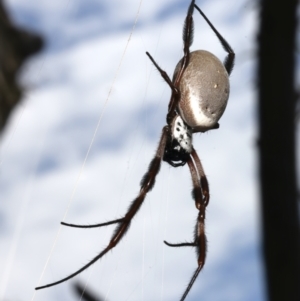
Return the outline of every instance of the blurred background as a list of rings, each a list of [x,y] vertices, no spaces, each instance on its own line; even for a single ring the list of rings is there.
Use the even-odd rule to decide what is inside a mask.
[[[34,287],[58,280],[76,271],[105,247],[113,231],[113,226],[95,229],[74,229],[60,226],[61,221],[80,224],[90,224],[108,221],[120,217],[139,191],[139,184],[155,151],[165,118],[171,91],[144,53],[149,51],[160,66],[171,76],[175,66],[182,55],[182,26],[190,0],[166,0],[160,3],[147,0],[116,0],[110,1],[90,0],[36,1],[6,0],[5,5],[16,24],[41,34],[45,42],[44,50],[24,65],[21,80],[25,90],[23,100],[10,117],[0,142],[0,300],[80,300],[73,292],[71,284],[79,280],[95,293],[109,300],[178,300],[198,263],[193,248],[172,249],[164,245],[163,240],[174,242],[191,241],[197,213],[191,194],[192,184],[187,166],[174,169],[164,162],[153,190],[149,193],[142,208],[134,219],[126,236],[115,249],[90,268],[74,279],[54,287],[35,292]],[[261,258],[256,146],[257,141],[256,92],[255,79],[256,55],[257,8],[252,1],[219,0],[199,1],[198,5],[233,48],[236,54],[236,64],[231,76],[231,93],[227,108],[220,122],[220,129],[206,133],[194,135],[194,146],[200,156],[210,184],[211,198],[206,217],[206,230],[208,241],[207,261],[187,300],[234,301],[265,301],[263,270]],[[214,34],[200,15],[195,10],[194,17],[195,23],[194,42],[190,50],[205,49],[212,52],[222,60],[226,55]],[[133,29],[138,12],[138,21]]]

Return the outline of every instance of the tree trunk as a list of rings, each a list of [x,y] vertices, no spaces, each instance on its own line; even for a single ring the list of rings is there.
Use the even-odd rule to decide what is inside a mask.
[[[259,146],[259,166],[262,218],[263,250],[267,289],[269,301],[300,301],[300,248],[299,209],[297,200],[295,131],[296,119],[295,109],[296,105],[295,80],[295,43],[297,22],[296,18],[297,0],[284,1],[272,0],[261,0],[260,17],[260,29],[258,39],[258,74]]]

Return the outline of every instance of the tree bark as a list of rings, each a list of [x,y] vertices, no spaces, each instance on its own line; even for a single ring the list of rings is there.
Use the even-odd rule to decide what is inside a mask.
[[[297,0],[284,1],[272,0],[261,0],[260,15],[260,29],[258,39],[258,81],[259,149],[259,166],[262,219],[263,252],[264,258],[267,289],[268,296],[270,301],[300,301],[300,248],[299,209],[297,200],[295,127],[296,123],[296,116],[295,112],[296,104],[295,81],[295,46],[297,22],[296,16]]]
[[[30,56],[36,53],[42,49],[43,43],[42,38],[38,35],[18,27],[11,20],[3,4],[2,0],[0,0],[0,134],[9,117],[12,110],[22,98],[23,90],[19,83],[19,74],[22,66],[28,58]]]

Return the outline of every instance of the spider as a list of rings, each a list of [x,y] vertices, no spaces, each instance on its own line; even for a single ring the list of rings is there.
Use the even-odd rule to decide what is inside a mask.
[[[82,272],[101,258],[118,244],[127,231],[133,218],[141,206],[148,192],[153,188],[162,160],[174,167],[184,166],[186,162],[190,170],[193,186],[192,195],[195,201],[195,206],[199,212],[195,228],[194,241],[187,243],[171,243],[164,241],[167,246],[174,247],[192,246],[196,248],[198,265],[180,300],[184,301],[205,263],[206,256],[205,211],[209,201],[209,186],[200,160],[192,144],[192,134],[219,128],[218,122],[226,107],[229,96],[229,76],[233,69],[235,54],[230,46],[195,3],[196,0],[192,0],[188,9],[183,28],[183,58],[177,63],[172,81],[165,71],[161,69],[150,54],[145,52],[171,90],[171,96],[166,117],[167,124],[163,128],[159,143],[154,157],[140,183],[141,187],[138,195],[131,204],[123,217],[108,222],[92,225],[78,225],[61,222],[62,225],[81,228],[102,227],[117,223],[117,226],[108,245],[95,257],[88,263],[72,274],[58,281],[42,286],[36,287],[36,290],[53,286],[66,281]],[[224,64],[210,52],[204,50],[190,51],[190,47],[193,41],[193,16],[194,8],[199,12],[216,35],[227,54]]]

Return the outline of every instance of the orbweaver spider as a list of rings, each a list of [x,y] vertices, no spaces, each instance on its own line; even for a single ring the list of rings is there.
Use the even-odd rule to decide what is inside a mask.
[[[148,192],[153,188],[162,160],[174,167],[184,166],[187,162],[191,174],[193,186],[193,196],[196,207],[199,211],[195,231],[194,241],[189,243],[180,243],[174,244],[163,241],[167,245],[173,247],[192,246],[196,248],[198,259],[198,266],[193,274],[191,279],[180,300],[183,301],[186,297],[204,265],[206,256],[206,239],[204,226],[206,206],[209,202],[209,186],[200,160],[192,144],[192,134],[219,128],[218,121],[221,117],[226,107],[229,95],[229,77],[234,65],[235,54],[230,46],[215,28],[193,0],[189,6],[183,29],[184,57],[177,63],[172,81],[165,71],[161,69],[149,53],[146,53],[172,91],[166,118],[167,125],[163,127],[159,144],[154,157],[149,166],[148,170],[142,179],[140,192],[129,207],[125,215],[121,218],[107,222],[93,225],[78,225],[61,222],[62,225],[81,228],[87,228],[107,226],[113,224],[118,224],[107,247],[83,267],[72,274],[58,281],[36,288],[37,290],[53,286],[68,280],[85,270],[117,245],[127,231],[132,219],[140,208]],[[193,15],[194,7],[201,14],[218,38],[224,49],[228,53],[223,64],[220,60],[211,53],[204,50],[198,50],[193,52],[189,50],[193,40]]]

